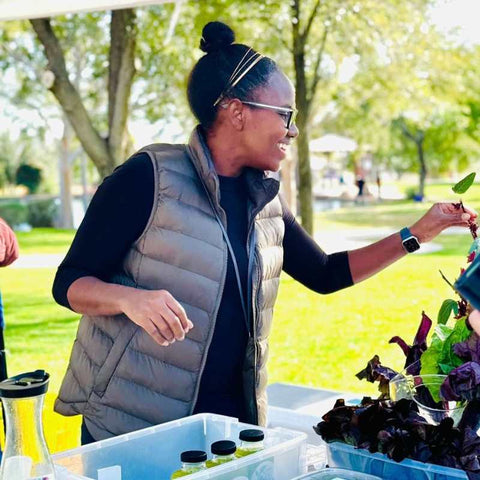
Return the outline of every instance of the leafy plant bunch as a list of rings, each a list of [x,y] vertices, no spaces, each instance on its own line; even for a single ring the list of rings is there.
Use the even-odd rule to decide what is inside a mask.
[[[360,405],[346,406],[343,399],[337,400],[333,408],[322,417],[322,421],[312,428],[327,442],[340,442],[367,450],[371,453],[379,452],[398,462],[406,458],[464,470],[470,480],[480,480],[480,440],[474,428],[467,422],[460,428],[454,427],[452,418],[444,418],[439,425],[430,425],[418,412],[418,405],[412,400],[404,399],[394,402],[364,397]]]
[[[441,386],[431,388],[431,394],[434,401],[469,401],[480,398],[480,338],[471,328],[468,321],[468,315],[473,309],[466,299],[456,292],[451,282],[440,272],[444,280],[449,284],[459,297],[456,301],[452,298],[444,300],[438,313],[436,324],[429,347],[427,343],[427,337],[434,322],[423,311],[420,324],[412,345],[408,345],[401,337],[395,336],[389,342],[398,344],[406,356],[404,371],[409,375],[446,375],[446,379]],[[358,379],[366,379],[372,382],[379,381],[382,398],[388,398],[388,382],[399,373],[382,365],[377,355],[369,363],[366,368],[357,374]],[[469,227],[473,240],[467,256],[467,263],[471,263],[480,253],[480,240],[477,236],[478,227],[475,221],[469,220]],[[473,183],[475,178],[475,173],[471,173],[455,185],[452,189],[457,194],[464,194]],[[457,209],[464,209],[462,201],[454,204]],[[448,324],[452,314],[455,322]],[[465,269],[461,268],[460,275],[464,275]]]
[[[480,426],[480,338],[469,325],[468,318],[473,306],[459,294],[441,272],[442,276],[458,295],[458,300],[446,299],[441,305],[431,342],[427,346],[427,337],[433,324],[432,320],[423,311],[420,324],[412,344],[408,345],[402,338],[395,336],[389,341],[399,345],[406,357],[403,373],[382,365],[377,354],[356,377],[372,382],[379,382],[380,397],[376,400],[365,398],[359,406],[346,406],[340,401],[314,429],[327,442],[339,441],[375,452],[380,451],[398,462],[407,458],[466,470],[468,478],[480,480],[480,438],[477,433]],[[389,401],[389,383],[394,377],[420,379],[426,375],[445,375],[443,383],[422,385],[415,391],[422,405],[441,411],[445,401],[461,402],[466,405],[457,428],[452,418],[443,418],[438,425],[431,425],[420,415],[417,403],[413,400],[403,399],[396,402]],[[480,240],[477,236],[477,224],[470,220],[469,227],[474,241],[468,252],[467,263],[471,263],[480,252]],[[464,194],[474,182],[475,174],[471,173],[452,188],[456,194]],[[459,209],[464,209],[461,201],[453,205]],[[462,267],[460,277],[466,271]],[[453,313],[454,322],[449,323]]]

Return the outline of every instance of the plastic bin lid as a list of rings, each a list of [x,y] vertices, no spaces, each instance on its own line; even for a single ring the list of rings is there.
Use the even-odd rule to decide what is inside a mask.
[[[299,477],[297,477],[293,480],[307,479],[312,480],[381,480],[379,477],[359,472],[344,469],[332,468],[327,468],[316,471],[308,473]]]
[[[38,396],[46,393],[49,381],[49,374],[43,370],[38,370],[31,372],[23,373],[0,382],[0,397],[5,398],[24,398]]]

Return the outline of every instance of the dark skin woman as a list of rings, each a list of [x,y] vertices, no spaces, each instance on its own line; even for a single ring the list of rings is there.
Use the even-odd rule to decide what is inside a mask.
[[[83,414],[82,442],[86,443],[199,412],[222,413],[252,423],[265,424],[268,340],[281,269],[303,284],[320,293],[329,293],[356,284],[380,271],[450,226],[464,226],[477,215],[471,211],[460,212],[448,203],[438,203],[410,227],[361,249],[326,255],[297,222],[279,194],[278,171],[299,132],[295,124],[295,93],[291,82],[273,61],[245,45],[235,43],[232,29],[214,21],[203,28],[201,46],[205,54],[194,67],[189,77],[188,100],[199,123],[187,145],[150,145],[141,150],[103,181],[94,198],[66,258],[59,268],[53,290],[57,302],[83,315],[67,373],[55,409],[65,415]]]

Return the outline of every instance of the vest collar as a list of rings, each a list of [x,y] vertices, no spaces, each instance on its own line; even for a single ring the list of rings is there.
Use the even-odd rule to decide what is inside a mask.
[[[215,168],[214,163],[202,132],[202,128],[199,124],[193,131],[190,137],[187,147],[188,154],[198,174],[205,184],[217,206],[220,206],[219,180]],[[262,171],[248,167],[245,172],[245,176],[251,204],[249,210],[251,212],[257,212],[273,199],[278,194],[279,188],[279,174],[275,172]]]

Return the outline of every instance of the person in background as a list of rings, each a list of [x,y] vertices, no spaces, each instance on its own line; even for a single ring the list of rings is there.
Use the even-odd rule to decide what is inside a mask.
[[[6,221],[0,218],[0,267],[5,267],[13,263],[18,258],[19,252],[19,246],[15,234],[6,222]],[[4,317],[2,297],[0,289],[0,328],[4,329]]]
[[[246,45],[235,43],[233,30],[221,22],[211,22],[204,27],[200,44],[204,54],[190,72],[187,91],[190,106],[199,123],[186,145],[152,144],[139,151],[103,181],[95,195],[67,255],[57,272],[52,291],[57,303],[82,314],[69,365],[54,408],[63,415],[83,415],[82,444],[198,413],[209,412],[232,416],[249,423],[265,425],[267,402],[266,398],[268,343],[281,269],[310,289],[325,294],[344,289],[377,273],[451,226],[467,226],[468,220],[477,216],[473,211],[459,212],[451,203],[437,203],[412,226],[364,248],[327,255],[299,225],[279,193],[278,169],[299,132],[295,124],[295,93],[292,84],[274,61]],[[291,329],[302,328],[299,321]]]
[[[376,180],[377,190],[378,198],[380,201],[381,197],[381,185],[382,187],[381,177],[379,172],[377,172],[376,176]]]

